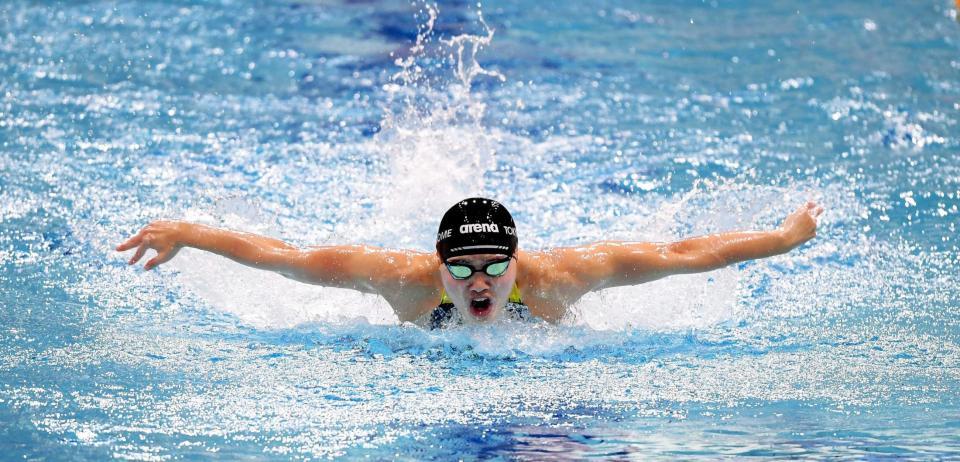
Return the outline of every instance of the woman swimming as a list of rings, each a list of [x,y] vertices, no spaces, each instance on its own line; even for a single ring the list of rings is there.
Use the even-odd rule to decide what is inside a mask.
[[[672,275],[710,271],[738,262],[783,254],[816,236],[817,218],[824,209],[810,201],[785,218],[778,229],[767,231],[724,232],[667,243],[651,242],[603,242],[537,251],[519,251],[517,231],[511,215],[503,205],[491,199],[469,198],[456,203],[443,215],[437,235],[436,253],[378,248],[362,245],[347,245],[300,248],[269,237],[176,221],[154,221],[116,248],[117,252],[137,248],[128,264],[138,263],[149,248],[158,253],[144,265],[147,271],[172,259],[182,247],[191,247],[222,255],[245,265],[276,272],[302,282],[351,289],[384,296],[401,322],[409,321],[433,328],[459,323],[485,323],[506,317],[523,318],[535,317],[557,323],[585,293],[612,287],[639,284]]]

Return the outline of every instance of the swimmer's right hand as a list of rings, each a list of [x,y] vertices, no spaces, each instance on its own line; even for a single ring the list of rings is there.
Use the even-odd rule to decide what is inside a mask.
[[[144,265],[144,269],[149,270],[172,259],[183,246],[183,237],[188,231],[189,223],[166,221],[156,221],[149,224],[132,237],[116,247],[116,251],[125,251],[137,247],[136,251],[127,264],[131,265],[136,264],[144,255],[148,249],[154,249],[158,254]]]

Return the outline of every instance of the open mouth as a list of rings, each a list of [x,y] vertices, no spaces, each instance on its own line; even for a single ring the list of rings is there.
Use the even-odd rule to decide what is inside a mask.
[[[471,299],[470,304],[470,309],[473,315],[480,317],[486,316],[490,313],[491,301],[489,298],[479,298],[475,299]]]

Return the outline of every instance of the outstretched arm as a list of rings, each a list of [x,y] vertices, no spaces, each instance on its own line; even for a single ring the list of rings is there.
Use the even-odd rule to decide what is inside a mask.
[[[172,259],[182,247],[191,247],[214,253],[251,267],[273,271],[299,281],[321,285],[353,289],[373,293],[383,293],[395,289],[399,281],[416,284],[434,269],[429,258],[432,254],[418,252],[382,249],[359,245],[316,247],[301,249],[279,240],[254,234],[221,229],[191,223],[172,221],[158,221],[149,224],[138,233],[117,247],[116,251],[137,250],[129,261],[131,265],[141,260],[148,249],[155,249],[158,254],[144,265],[149,270]]]
[[[557,263],[566,270],[581,292],[618,286],[639,284],[675,274],[693,273],[713,270],[735,263],[785,253],[811,239],[816,235],[816,219],[824,209],[812,202],[808,202],[786,218],[779,229],[768,231],[729,232],[696,237],[670,243],[633,243],[601,242],[589,246],[565,249],[558,249]]]

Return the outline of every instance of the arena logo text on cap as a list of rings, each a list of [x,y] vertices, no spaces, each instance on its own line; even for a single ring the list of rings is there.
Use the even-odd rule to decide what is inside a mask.
[[[450,208],[444,215],[441,221],[437,235],[437,252],[444,261],[452,257],[463,255],[491,253],[505,254],[511,256],[515,253],[518,241],[516,227],[511,215],[503,205],[494,200],[482,198],[470,198],[459,202]]]

